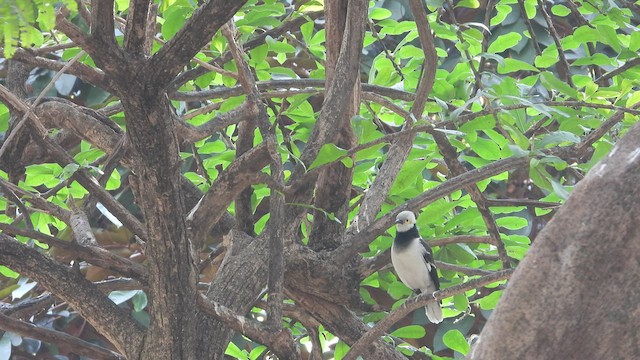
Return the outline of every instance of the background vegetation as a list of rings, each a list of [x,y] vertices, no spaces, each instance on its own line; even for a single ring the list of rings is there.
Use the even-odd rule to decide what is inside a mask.
[[[531,293],[531,306],[514,292],[495,324],[507,337],[516,334],[503,324],[542,319],[528,330],[546,333],[545,324],[575,318],[569,310],[543,313],[536,306],[560,309],[575,300],[545,303],[555,278],[579,297],[583,276],[591,280],[591,296],[604,298],[616,292],[603,286],[639,265],[624,262],[632,249],[597,260],[584,251],[584,265],[560,248],[597,248],[608,235],[633,241],[633,189],[635,168],[620,165],[612,150],[633,166],[638,155],[631,132],[640,112],[640,5],[627,0],[606,1],[478,0],[315,1],[67,0],[58,2],[7,0],[0,2],[2,45],[0,100],[0,130],[5,136],[0,152],[0,301],[0,359],[56,358],[135,359],[273,358],[342,359],[460,358],[467,354],[497,305],[515,268]],[[421,309],[432,294],[414,298],[389,267],[394,215],[405,209],[416,211],[422,236],[433,246],[441,278],[445,321],[437,326],[429,323]],[[584,192],[598,201],[582,198],[541,238],[556,247],[538,262],[522,260],[552,217],[593,167],[597,176],[618,181]],[[593,339],[585,335],[568,346],[522,331],[522,338],[501,356],[523,359],[510,351],[546,347],[550,357],[587,351]],[[630,284],[627,303],[573,304],[575,310],[596,318],[603,305],[631,312],[638,289]],[[607,343],[625,330],[586,319]],[[488,335],[481,352],[508,340]],[[597,236],[580,229],[590,226],[610,230]],[[577,210],[602,211],[590,222]],[[628,351],[622,346],[602,346],[599,351]],[[580,322],[566,326],[567,333],[583,330]],[[596,275],[582,269],[605,263]],[[634,352],[633,340],[617,337]],[[605,249],[623,250],[612,239]],[[604,189],[625,196],[614,201]],[[630,131],[629,144],[615,146]],[[537,268],[537,281],[525,277]],[[615,326],[627,324],[616,317]]]

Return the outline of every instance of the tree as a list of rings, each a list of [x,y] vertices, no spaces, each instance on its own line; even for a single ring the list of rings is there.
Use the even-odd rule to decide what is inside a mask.
[[[13,298],[0,306],[0,354],[78,355],[103,359],[220,359],[227,355],[237,358],[346,358],[387,359],[447,357],[470,353],[469,341],[482,331],[472,358],[527,357],[512,348],[553,357],[593,350],[593,337],[572,337],[571,347],[549,337],[545,325],[554,323],[564,336],[585,325],[606,335],[597,354],[623,357],[638,353],[633,328],[638,287],[632,280],[639,263],[628,256],[635,247],[634,208],[638,129],[634,124],[640,111],[639,58],[638,6],[628,1],[550,4],[526,0],[515,3],[479,2],[377,2],[332,0],[325,3],[285,1],[65,1],[55,5],[39,1],[8,1],[0,4],[3,20],[4,84],[0,86],[2,145],[0,248],[1,298]],[[444,290],[407,299],[410,293],[387,267],[394,215],[403,210],[421,211],[417,222],[434,249]],[[446,321],[438,327],[426,323],[419,306],[443,299]],[[588,311],[610,294],[615,306]],[[515,268],[505,296],[485,326]],[[605,251],[596,251],[602,238],[611,240]],[[627,337],[613,336],[628,329]],[[562,296],[545,306],[556,293]]]

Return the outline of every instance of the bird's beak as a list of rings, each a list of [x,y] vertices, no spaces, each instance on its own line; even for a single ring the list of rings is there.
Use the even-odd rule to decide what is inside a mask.
[[[399,224],[403,222],[401,219],[396,219],[395,222],[397,224]]]

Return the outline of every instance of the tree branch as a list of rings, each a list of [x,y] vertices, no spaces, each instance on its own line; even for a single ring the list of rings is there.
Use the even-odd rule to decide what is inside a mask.
[[[260,171],[268,164],[270,157],[265,145],[260,145],[237,158],[222,172],[218,176],[208,191],[201,199],[195,207],[191,210],[187,219],[190,225],[191,231],[191,240],[198,246],[204,244],[205,237],[226,211],[227,207],[240,191],[249,185],[258,182],[262,177]]]
[[[109,299],[94,285],[83,277],[79,272],[59,264],[31,248],[4,234],[0,234],[0,245],[3,250],[0,254],[0,263],[4,264],[39,283],[60,298],[67,302],[85,319],[90,323],[102,334],[123,354],[127,357],[132,357],[137,354],[143,340],[143,330],[139,324]]]
[[[355,222],[356,227],[367,226],[377,215],[390,190],[412,147],[415,133],[411,132],[394,140],[380,169],[373,183],[365,194]],[[437,56],[432,32],[427,17],[426,10],[421,0],[411,0],[410,4],[415,20],[421,45],[425,58],[424,69],[416,93],[416,97],[411,110],[411,117],[405,118],[404,129],[410,128],[414,119],[421,119],[423,114],[426,102],[434,83],[437,66]],[[352,225],[351,231],[355,230]]]
[[[147,31],[154,32],[153,27],[150,27],[148,23],[148,17],[150,5],[150,0],[132,0],[130,2],[125,31],[124,45],[125,51],[133,55],[145,55],[145,44],[147,41]]]
[[[0,230],[11,234],[24,236],[61,249],[70,252],[83,260],[105,269],[119,273],[125,276],[132,277],[139,280],[145,284],[147,281],[147,270],[141,265],[119,256],[101,247],[93,245],[85,246],[75,242],[62,240],[52,236],[33,230],[22,228],[7,224],[0,223]]]
[[[123,356],[104,348],[70,335],[66,333],[37,326],[31,323],[26,322],[11,318],[0,313],[0,328],[4,330],[13,332],[22,336],[36,339],[62,347],[71,349],[74,354],[100,360],[124,360]]]
[[[424,293],[406,300],[403,304],[380,321],[357,341],[351,347],[349,351],[343,359],[346,360],[355,360],[361,354],[363,354],[367,346],[377,338],[381,336],[394,324],[415,310],[426,305],[431,302],[440,301],[445,298],[487,285],[495,282],[508,279],[515,269],[507,269],[492,274],[483,276],[479,278],[432,293]]]
[[[196,10],[192,16],[186,21],[184,25],[159,51],[152,56],[149,62],[149,66],[144,70],[150,79],[154,79],[154,84],[148,84],[155,88],[165,88],[182,69],[185,65],[244,4],[247,0],[232,1],[212,0],[206,2]]]
[[[200,309],[206,314],[226,324],[235,331],[239,332],[247,337],[265,345],[275,353],[279,358],[286,359],[291,359],[300,358],[299,350],[294,342],[289,330],[280,329],[275,332],[272,327],[266,326],[261,323],[238,314],[223,305],[206,298],[203,294],[197,297],[197,303]]]

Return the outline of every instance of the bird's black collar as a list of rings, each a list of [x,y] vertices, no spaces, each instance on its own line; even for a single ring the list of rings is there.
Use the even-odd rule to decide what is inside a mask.
[[[416,225],[407,231],[403,232],[397,232],[395,240],[395,246],[397,250],[401,250],[406,247],[410,245],[412,241],[416,238],[421,238]]]

